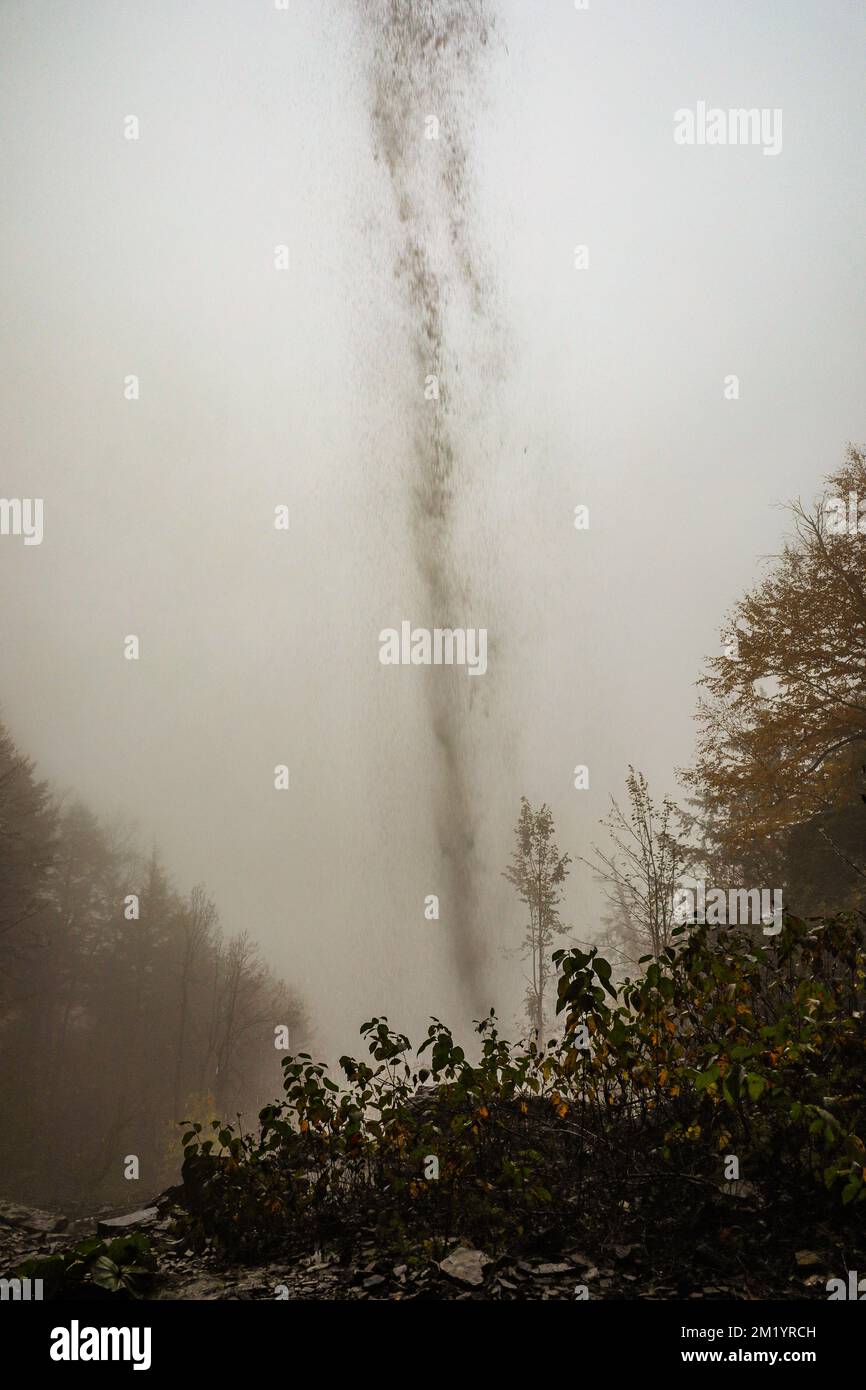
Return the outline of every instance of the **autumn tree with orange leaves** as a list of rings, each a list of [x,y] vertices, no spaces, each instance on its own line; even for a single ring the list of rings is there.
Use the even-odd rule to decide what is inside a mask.
[[[798,882],[809,909],[856,905],[866,899],[866,651],[866,454],[850,445],[844,464],[827,478],[823,496],[810,507],[798,500],[789,505],[795,530],[765,578],[735,606],[724,633],[725,653],[708,661],[697,718],[701,727],[696,765],[684,778],[693,787],[718,863],[728,865],[728,875],[762,871]],[[805,864],[825,881],[822,890],[809,896],[803,872]]]

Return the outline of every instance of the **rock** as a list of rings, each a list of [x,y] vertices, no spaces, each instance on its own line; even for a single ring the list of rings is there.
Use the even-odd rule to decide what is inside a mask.
[[[0,1222],[19,1230],[31,1233],[48,1234],[65,1230],[69,1223],[68,1218],[47,1211],[25,1207],[13,1203],[1,1202],[0,1207]]]
[[[333,1256],[329,1254],[325,1254],[318,1248],[312,1256],[300,1261],[301,1265],[305,1267],[310,1274],[316,1274],[328,1269],[333,1260]],[[371,1270],[366,1270],[363,1272],[374,1272]]]
[[[373,1274],[364,1280],[363,1288],[368,1291],[377,1289],[383,1286],[386,1282],[384,1276],[377,1274]]]
[[[802,1268],[812,1268],[822,1264],[822,1259],[820,1255],[814,1251],[804,1250],[800,1250],[795,1253],[795,1260],[798,1266]]]
[[[181,1298],[185,1300],[202,1301],[218,1300],[224,1298],[229,1287],[224,1280],[216,1278],[207,1274],[203,1274],[181,1285],[178,1289],[171,1291],[161,1291],[157,1294],[157,1298]]]
[[[147,1207],[119,1217],[107,1219],[100,1219],[97,1223],[97,1235],[107,1237],[115,1237],[155,1225],[159,1217],[158,1207]]]
[[[439,1264],[440,1270],[449,1277],[472,1287],[479,1287],[483,1285],[485,1267],[492,1262],[482,1251],[460,1247]]]
[[[572,1265],[568,1263],[549,1263],[539,1265],[535,1271],[540,1277],[566,1274],[572,1273]]]
[[[760,1192],[754,1184],[746,1180],[732,1180],[730,1181],[722,1181],[719,1185],[719,1189],[723,1195],[743,1200],[755,1200],[759,1205],[763,1205]]]

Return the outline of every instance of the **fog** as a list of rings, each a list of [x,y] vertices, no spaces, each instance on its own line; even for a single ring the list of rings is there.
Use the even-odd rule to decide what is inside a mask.
[[[284,11],[267,2],[4,3],[0,17],[7,72],[2,92],[4,496],[44,498],[44,543],[0,542],[3,719],[42,775],[157,846],[179,884],[205,883],[228,930],[248,929],[275,970],[304,993],[320,1051],[355,1049],[359,1023],[379,1012],[413,1032],[433,1013],[461,1025],[493,1004],[514,1027],[522,996],[521,967],[503,953],[519,941],[523,912],[503,878],[521,795],[552,805],[560,848],[584,855],[631,762],[663,793],[693,754],[695,683],[705,654],[717,651],[725,613],[784,534],[777,502],[813,494],[850,439],[863,439],[863,164],[857,159],[864,15],[856,3],[602,4],[581,12],[564,0],[436,3],[446,36],[434,67],[419,56],[425,6],[296,0]],[[682,147],[673,142],[674,111],[698,103],[783,110],[783,149]],[[488,629],[488,672],[381,665],[379,633],[402,624]],[[600,899],[590,874],[574,868],[562,914],[582,940],[595,933]],[[575,765],[589,766],[590,790],[574,789]],[[275,766],[290,768],[289,791],[274,790]],[[123,658],[127,635],[140,637],[140,660]],[[425,897],[440,897],[440,920],[424,919]],[[574,529],[577,505],[590,507],[590,530]],[[739,376],[740,399],[724,398],[727,375]],[[289,530],[274,528],[277,506],[289,507]],[[589,267],[575,269],[575,246],[588,247]]]

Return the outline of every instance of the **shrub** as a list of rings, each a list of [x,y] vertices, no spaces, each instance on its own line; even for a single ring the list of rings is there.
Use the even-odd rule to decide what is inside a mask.
[[[835,1213],[864,1203],[866,1039],[863,1024],[866,965],[862,919],[848,915],[830,920],[788,919],[779,938],[755,940],[746,930],[678,929],[678,939],[636,979],[613,984],[610,965],[593,950],[558,951],[558,1012],[565,1015],[565,1035],[542,1046],[503,1039],[493,1012],[476,1025],[477,1042],[470,1060],[444,1024],[434,1017],[418,1050],[378,1016],[362,1026],[372,1062],[342,1057],[340,1084],[306,1053],[284,1060],[284,1098],[262,1109],[256,1134],[213,1120],[210,1135],[198,1121],[183,1135],[189,1234],[195,1244],[247,1255],[351,1241],[368,1231],[396,1251],[412,1245],[430,1254],[458,1236],[494,1249],[555,1229],[612,1235],[639,1201],[656,1199],[672,1210],[671,1181],[686,1191],[716,1191],[721,1185],[724,1154],[736,1154],[749,1180],[795,1196],[804,1192]]]

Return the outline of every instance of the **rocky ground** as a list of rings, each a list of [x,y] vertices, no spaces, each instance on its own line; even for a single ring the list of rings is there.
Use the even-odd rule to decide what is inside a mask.
[[[618,1244],[588,1253],[558,1238],[554,1254],[493,1256],[458,1244],[439,1262],[415,1254],[399,1264],[379,1251],[374,1240],[360,1242],[348,1263],[329,1250],[264,1264],[227,1267],[211,1255],[191,1252],[173,1231],[179,1189],[173,1189],[132,1214],[106,1209],[97,1215],[61,1214],[0,1201],[0,1271],[7,1276],[24,1259],[45,1255],[98,1234],[107,1238],[132,1231],[146,1232],[158,1261],[159,1272],[149,1298],[173,1300],[485,1300],[656,1299],[730,1300],[826,1298],[826,1281],[845,1273],[847,1254],[828,1230],[814,1248],[783,1249],[771,1265],[755,1266],[698,1242],[677,1273],[649,1254],[643,1244]]]

